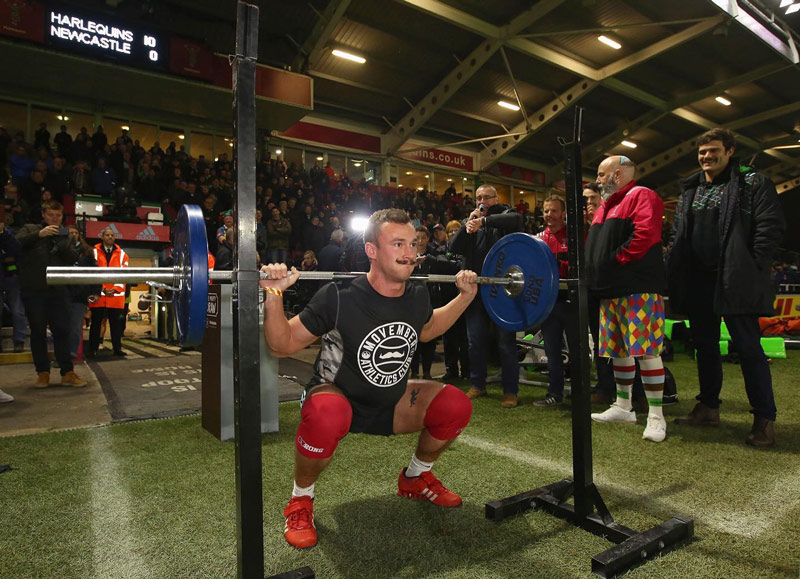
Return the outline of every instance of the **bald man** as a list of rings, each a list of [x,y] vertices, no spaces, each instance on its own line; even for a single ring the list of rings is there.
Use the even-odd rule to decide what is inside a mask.
[[[598,356],[612,358],[617,392],[615,401],[605,412],[592,414],[591,418],[597,422],[636,423],[631,396],[638,358],[644,388],[648,404],[648,417],[642,438],[655,442],[662,442],[666,436],[666,425],[662,410],[664,371],[660,355],[663,344],[664,310],[662,295],[666,288],[666,276],[662,259],[661,236],[664,205],[657,193],[651,189],[637,185],[634,179],[636,165],[627,156],[612,156],[603,160],[598,167],[597,181],[604,202],[597,210],[590,228],[586,248],[589,287],[600,299]]]

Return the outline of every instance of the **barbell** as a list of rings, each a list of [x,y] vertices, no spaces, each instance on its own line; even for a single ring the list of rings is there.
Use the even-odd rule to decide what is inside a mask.
[[[47,266],[47,283],[53,285],[74,285],[116,283],[134,284],[143,283],[172,290],[179,341],[183,346],[198,346],[205,332],[209,281],[231,282],[233,271],[208,271],[208,249],[205,224],[201,208],[195,205],[183,205],[179,212],[174,231],[173,267],[139,267],[117,268]],[[479,284],[483,306],[492,320],[505,329],[519,331],[540,325],[551,312],[558,295],[559,284],[558,269],[555,257],[545,242],[528,234],[513,233],[503,237],[491,248],[484,261],[481,274],[474,282]],[[367,275],[362,272],[299,271],[299,280],[345,280]],[[456,275],[430,274],[410,276],[409,280],[429,283],[455,283]],[[267,273],[260,273],[261,279],[268,279]]]

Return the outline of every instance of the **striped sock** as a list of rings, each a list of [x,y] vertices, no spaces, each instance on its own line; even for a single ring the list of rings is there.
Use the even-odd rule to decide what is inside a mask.
[[[614,377],[617,389],[616,405],[625,410],[632,411],[632,403],[631,399],[632,387],[634,381],[636,368],[634,359],[630,357],[613,358]]]
[[[663,419],[663,410],[662,406],[665,375],[663,364],[660,356],[652,359],[643,359],[639,360],[643,387],[647,398],[649,410],[649,417],[654,415]]]
[[[405,475],[407,477],[418,477],[421,473],[431,471],[433,462],[428,462],[422,461],[414,454],[409,465],[406,470]]]
[[[293,490],[292,493],[292,497],[301,496],[310,496],[313,500],[314,496],[315,483],[313,483],[307,487],[298,487],[296,482],[294,482]]]

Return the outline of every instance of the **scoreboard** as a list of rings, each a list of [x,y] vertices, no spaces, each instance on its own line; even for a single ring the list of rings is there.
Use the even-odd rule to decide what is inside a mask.
[[[128,65],[162,70],[167,68],[169,62],[167,41],[160,32],[117,21],[111,16],[91,16],[71,8],[48,8],[46,13],[45,42],[62,51],[82,54],[95,58],[117,62]]]

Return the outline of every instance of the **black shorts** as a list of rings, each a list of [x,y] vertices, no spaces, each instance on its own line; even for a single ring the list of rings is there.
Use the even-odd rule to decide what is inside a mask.
[[[348,398],[347,399],[351,406],[353,412],[353,416],[349,433],[363,433],[375,435],[390,436],[394,434],[393,429],[394,406],[383,408],[376,408],[360,404]],[[319,384],[312,384],[307,386],[302,398],[303,401],[308,397],[308,391]]]
[[[379,409],[361,406],[354,402],[350,401],[353,412],[353,417],[349,433],[363,433],[375,435],[390,436],[394,434],[393,427],[394,407]]]

